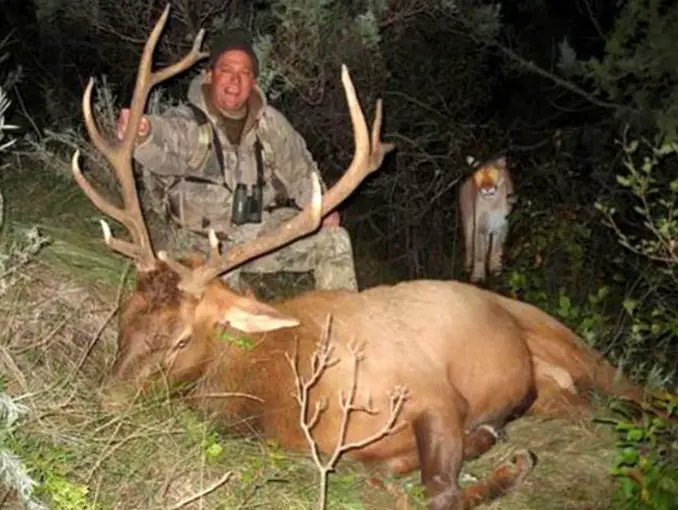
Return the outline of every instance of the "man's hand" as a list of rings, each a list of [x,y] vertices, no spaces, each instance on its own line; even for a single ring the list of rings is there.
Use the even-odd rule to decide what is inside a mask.
[[[116,136],[120,142],[123,138],[128,125],[130,112],[129,108],[123,108],[118,119],[116,128]],[[147,117],[143,115],[140,122],[136,140],[137,143],[141,142],[147,138],[150,132],[150,123]]]
[[[330,213],[330,214],[323,218],[322,226],[325,227],[336,227],[340,225],[340,216],[338,211],[334,211]]]

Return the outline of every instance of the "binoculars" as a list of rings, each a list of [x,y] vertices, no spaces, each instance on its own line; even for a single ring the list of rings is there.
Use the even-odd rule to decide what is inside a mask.
[[[236,186],[233,199],[231,221],[235,225],[240,225],[248,223],[260,223],[262,220],[262,186],[258,184],[252,185],[250,194],[247,193],[247,189],[245,183],[238,183]]]

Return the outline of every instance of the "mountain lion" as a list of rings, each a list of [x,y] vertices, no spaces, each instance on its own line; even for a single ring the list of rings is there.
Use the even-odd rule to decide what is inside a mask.
[[[507,217],[511,210],[512,202],[513,184],[505,155],[478,165],[472,175],[467,178],[460,188],[459,202],[465,242],[465,270],[471,273],[470,281],[474,282],[486,280],[486,261],[489,254],[489,270],[491,274],[499,274],[502,269],[503,250],[508,230],[508,222]]]

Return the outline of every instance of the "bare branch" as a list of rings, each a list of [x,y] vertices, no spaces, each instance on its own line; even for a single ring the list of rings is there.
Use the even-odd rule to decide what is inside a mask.
[[[396,387],[390,396],[389,413],[385,423],[377,432],[361,440],[346,443],[346,434],[351,413],[355,411],[364,412],[372,415],[380,412],[371,407],[371,398],[368,398],[368,405],[364,407],[354,405],[357,388],[357,372],[360,361],[364,358],[363,345],[350,344],[347,346],[353,363],[353,373],[348,393],[340,392],[339,401],[342,417],[336,445],[328,461],[324,463],[320,457],[319,446],[311,433],[321,414],[326,408],[326,402],[322,399],[316,402],[313,414],[310,419],[306,418],[309,404],[308,393],[327,367],[339,361],[331,358],[332,347],[330,341],[331,315],[327,321],[317,348],[311,357],[311,375],[306,381],[300,374],[295,360],[286,353],[286,357],[294,373],[297,389],[296,399],[300,406],[300,425],[308,442],[313,460],[320,473],[320,485],[319,508],[324,510],[326,503],[327,481],[328,473],[334,469],[341,455],[349,450],[363,448],[381,439],[396,430],[396,421],[401,412],[407,397],[407,389],[403,386]]]
[[[188,497],[171,507],[171,510],[177,510],[186,506],[195,501],[199,500],[203,498],[223,485],[228,482],[232,475],[232,471],[228,471],[230,472],[225,473],[221,478],[211,485],[203,490],[193,495]]]

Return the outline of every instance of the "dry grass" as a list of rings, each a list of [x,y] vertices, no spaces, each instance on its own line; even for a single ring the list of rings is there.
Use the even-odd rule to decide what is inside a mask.
[[[41,253],[36,263],[24,269],[24,280],[0,299],[0,367],[6,390],[30,408],[30,413],[11,434],[0,437],[31,468],[31,475],[41,483],[39,495],[53,510],[108,509],[170,509],[221,480],[229,472],[230,478],[209,494],[181,508],[192,509],[316,509],[318,476],[308,454],[288,452],[255,437],[236,437],[202,420],[181,402],[169,401],[161,395],[133,403],[125,410],[107,411],[100,404],[99,394],[115,349],[115,303],[127,264],[100,245],[92,210],[71,192],[72,202],[46,188],[60,203],[50,205],[38,187],[29,187],[35,208],[53,212],[49,215],[26,209],[26,195],[10,194],[8,210],[26,224],[41,223],[55,241]],[[607,474],[613,454],[613,441],[605,428],[525,418],[508,427],[509,440],[465,468],[465,474],[482,476],[516,448],[530,447],[540,460],[534,473],[519,490],[488,507],[505,509],[604,509],[613,484]],[[395,496],[367,485],[367,469],[340,461],[338,471],[329,477],[328,509],[395,508]],[[387,480],[413,496],[415,508],[425,508],[415,496],[421,492],[415,475]],[[250,279],[258,293],[272,297],[271,285],[263,280]],[[0,508],[19,508],[10,495]],[[14,182],[15,191],[24,188]]]

